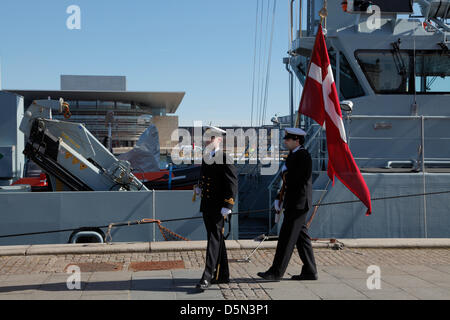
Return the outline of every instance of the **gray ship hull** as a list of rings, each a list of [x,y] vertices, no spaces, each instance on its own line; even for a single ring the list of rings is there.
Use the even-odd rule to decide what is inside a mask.
[[[197,217],[198,219],[161,223],[165,227],[190,240],[206,240],[206,232],[199,210],[200,201],[192,202],[192,191],[141,191],[139,192],[52,192],[48,193],[14,192],[0,192],[0,236],[5,235],[87,227],[106,226],[112,223],[141,220],[145,218],[162,220]],[[114,228],[111,233],[113,242],[128,242],[165,241],[156,224],[147,224]],[[65,232],[6,238],[0,238],[0,245],[45,244],[56,244],[67,243],[72,232]],[[238,219],[233,219],[230,239],[238,239]],[[107,228],[101,230],[106,232]]]
[[[314,238],[444,238],[450,237],[450,193],[435,194],[424,196],[402,197],[384,200],[375,200],[381,198],[403,196],[427,193],[436,193],[449,191],[450,173],[425,173],[425,189],[423,182],[423,173],[364,173],[363,176],[371,192],[373,212],[369,217],[365,215],[366,209],[362,203],[358,201],[352,203],[320,206],[310,226],[310,235]],[[336,180],[335,186],[329,188],[322,200],[323,204],[358,200],[343,184]],[[314,203],[317,203],[324,193],[317,185],[314,195]]]

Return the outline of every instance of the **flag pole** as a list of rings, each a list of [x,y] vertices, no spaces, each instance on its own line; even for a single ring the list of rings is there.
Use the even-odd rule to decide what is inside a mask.
[[[324,27],[326,28],[326,19],[328,15],[327,6],[327,0],[324,0],[324,4],[323,8],[319,11],[319,15],[321,18],[320,24]],[[324,23],[325,21],[325,26],[323,25]]]
[[[324,21],[326,25],[326,19],[328,15],[327,6],[327,0],[324,0],[324,4],[323,8],[319,11],[320,20],[320,24],[323,28]],[[294,128],[299,128],[300,122],[300,113],[298,110],[295,124]]]

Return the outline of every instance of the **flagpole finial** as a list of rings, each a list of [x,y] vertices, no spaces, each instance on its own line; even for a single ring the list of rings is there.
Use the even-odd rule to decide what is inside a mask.
[[[322,22],[323,20],[323,19],[327,18],[328,14],[327,8],[324,6],[319,12],[319,17],[320,15]]]
[[[325,22],[328,15],[327,4],[327,0],[324,0],[324,4],[322,9],[319,11],[319,15],[321,19],[320,22],[320,23],[324,29],[325,27],[323,26],[324,20]]]

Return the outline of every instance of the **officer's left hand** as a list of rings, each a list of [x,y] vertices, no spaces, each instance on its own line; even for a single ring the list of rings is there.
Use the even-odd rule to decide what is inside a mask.
[[[231,212],[233,210],[226,208],[222,208],[221,211],[222,216],[225,218],[227,218],[227,217]]]
[[[284,203],[280,202],[278,199],[274,201],[274,204],[273,204],[276,211],[278,214],[282,209],[283,204]]]
[[[280,219],[280,215],[278,212],[275,216],[275,224],[279,223]]]

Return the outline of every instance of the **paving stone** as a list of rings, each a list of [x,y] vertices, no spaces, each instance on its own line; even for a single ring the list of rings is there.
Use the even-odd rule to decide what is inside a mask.
[[[368,277],[370,275],[365,272],[356,268],[349,266],[331,266],[327,267],[323,267],[321,268],[324,272],[320,274],[322,280],[322,277],[327,277],[327,274],[331,275],[330,279],[337,278],[337,279],[346,278],[359,278],[364,279]]]
[[[105,294],[109,292],[113,293],[117,291],[126,291],[131,289],[131,279],[125,280],[121,280],[112,278],[111,280],[107,281],[108,280],[98,281],[91,281],[87,283],[85,289],[84,287],[84,292],[105,292]]]
[[[320,297],[307,287],[303,285],[291,285],[287,286],[284,282],[275,285],[271,285],[270,287],[263,285],[271,299],[276,300],[320,300]]]
[[[450,289],[438,288],[404,288],[404,291],[411,295],[415,296],[416,297],[421,300],[450,300]]]
[[[351,299],[349,300],[360,299],[368,299],[365,295],[351,287],[343,283],[336,284],[332,283],[325,284],[319,283],[313,283],[309,282],[306,286],[311,291],[322,299],[340,299],[344,300]]]
[[[0,293],[0,300],[30,300],[30,294],[20,294],[14,293],[16,294],[2,295]]]
[[[90,276],[89,281],[91,282],[95,281],[99,281],[113,279],[117,281],[120,280],[131,280],[133,273],[131,272],[114,272],[114,275],[110,272],[95,272]]]
[[[432,268],[436,270],[438,270],[442,272],[447,273],[450,275],[450,264],[448,265],[431,265]]]
[[[342,282],[359,291],[364,293],[365,295],[365,291],[378,291],[390,294],[392,292],[401,291],[401,288],[398,287],[385,282],[382,278],[380,281],[380,285],[381,289],[372,289],[368,288],[367,283],[367,279],[354,279],[348,278],[350,279],[342,279]]]
[[[398,276],[382,276],[384,281],[394,286],[401,288],[436,288],[437,286],[431,282],[425,281],[421,279],[416,276],[410,275],[402,275]]]
[[[38,291],[29,295],[27,295],[26,299],[29,300],[79,300],[81,297],[83,293],[81,290],[74,290],[72,291],[63,291],[61,292],[57,291],[53,292],[43,291]]]
[[[113,295],[97,294],[99,295],[88,295],[84,294],[79,298],[82,300],[129,300],[130,298],[130,294],[128,293],[117,293]]]
[[[389,292],[389,294],[388,294],[384,291],[377,290],[373,290],[371,291],[365,291],[364,294],[366,296],[370,299],[373,300],[418,300],[415,296],[411,295],[404,291],[403,290],[399,291]]]

